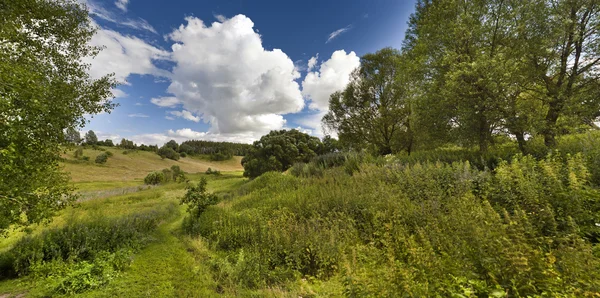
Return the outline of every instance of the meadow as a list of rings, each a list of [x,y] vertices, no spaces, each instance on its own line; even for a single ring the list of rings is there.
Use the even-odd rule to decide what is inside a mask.
[[[112,179],[106,179],[119,158],[129,159],[129,171],[140,176],[176,163],[186,170],[187,183],[169,182],[130,193],[91,198],[63,211],[48,226],[35,226],[22,231],[14,231],[0,242],[0,297],[22,296],[35,297],[58,296],[97,297],[510,297],[597,297],[600,293],[600,193],[596,167],[600,138],[593,133],[562,137],[558,150],[544,156],[523,155],[509,145],[487,156],[474,156],[471,150],[456,148],[446,148],[410,155],[375,157],[363,154],[331,154],[315,158],[309,163],[295,165],[286,173],[270,172],[252,180],[242,177],[241,165],[235,168],[232,161],[210,163],[200,159],[169,162],[141,152],[118,157],[118,152],[104,165],[65,162],[73,176],[98,169],[106,172],[100,181],[76,181],[82,192],[120,190],[141,185],[139,178],[123,181],[119,173]],[[219,197],[216,204],[210,203],[199,212],[188,213],[180,198],[202,179],[207,180],[207,191]],[[222,172],[206,174],[200,163]]]

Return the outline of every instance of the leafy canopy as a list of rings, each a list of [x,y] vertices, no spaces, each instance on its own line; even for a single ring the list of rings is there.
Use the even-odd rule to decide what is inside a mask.
[[[284,171],[290,168],[294,163],[301,162],[308,162],[314,157],[320,154],[325,153],[323,145],[319,139],[294,129],[290,130],[286,130],[272,131],[254,143],[252,151],[241,160],[244,167],[244,176],[253,178],[270,171]]]
[[[93,56],[100,50],[87,44],[94,32],[87,10],[76,1],[64,0],[18,0],[20,1],[0,1],[0,124],[0,202],[0,233],[5,232],[10,225],[21,226],[46,221],[58,210],[63,208],[73,200],[71,189],[67,184],[68,178],[58,167],[60,145],[65,143],[65,129],[72,127],[82,127],[85,123],[84,115],[110,111],[115,106],[108,100],[112,95],[110,89],[115,87],[115,81],[108,75],[96,80],[91,79],[88,72],[89,65],[82,63],[82,58]]]

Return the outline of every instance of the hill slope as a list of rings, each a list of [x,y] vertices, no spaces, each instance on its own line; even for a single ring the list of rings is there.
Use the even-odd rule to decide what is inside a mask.
[[[173,165],[177,165],[185,172],[192,173],[205,172],[209,167],[221,171],[239,171],[243,170],[241,163],[241,157],[237,156],[230,160],[224,161],[212,161],[196,157],[190,157],[182,158],[178,161],[167,159],[163,159],[153,152],[139,151],[130,151],[126,155],[124,149],[112,148],[103,148],[113,153],[106,163],[102,165],[96,164],[94,161],[97,155],[104,153],[100,150],[87,149],[83,150],[83,156],[88,156],[91,160],[85,161],[74,158],[74,150],[67,150],[62,157],[66,159],[61,164],[66,172],[70,173],[73,182],[108,181],[118,181],[123,182],[143,179],[150,172],[169,168]]]

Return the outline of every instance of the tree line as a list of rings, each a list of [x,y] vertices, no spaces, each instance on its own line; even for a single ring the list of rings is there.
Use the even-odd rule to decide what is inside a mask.
[[[474,1],[446,0],[419,0],[410,20],[404,43],[400,50],[388,48],[361,57],[361,66],[353,72],[350,83],[344,90],[330,96],[330,110],[322,120],[324,128],[338,133],[341,144],[346,148],[367,149],[382,155],[404,151],[410,153],[417,149],[429,149],[451,143],[466,147],[475,146],[484,154],[490,146],[507,139],[516,141],[521,151],[527,154],[528,140],[541,139],[548,148],[555,148],[557,136],[598,128],[594,122],[600,117],[600,2],[595,0],[496,0]]]

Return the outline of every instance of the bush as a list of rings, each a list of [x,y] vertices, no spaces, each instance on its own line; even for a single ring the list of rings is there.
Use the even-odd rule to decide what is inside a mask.
[[[162,183],[166,180],[163,172],[156,172],[156,171],[148,174],[144,179],[144,183],[147,185],[157,185]]]
[[[162,159],[166,158],[174,160],[179,160],[180,156],[176,151],[169,147],[165,146],[162,146],[157,152],[158,155],[161,156]]]
[[[114,154],[110,151],[107,150],[105,153],[108,157],[112,157]]]
[[[344,167],[324,170],[324,175],[301,179],[273,172],[267,173],[244,185],[239,193],[242,197],[229,201],[226,209],[219,206],[207,208],[196,218],[188,217],[185,222],[186,232],[204,237],[218,250],[214,266],[217,273],[231,278],[231,286],[260,287],[276,287],[287,280],[304,276],[325,280],[333,275],[332,284],[339,282],[342,289],[332,296],[433,297],[533,297],[547,295],[565,297],[592,296],[600,291],[600,259],[593,254],[600,215],[600,191],[589,186],[584,156],[561,157],[555,155],[539,161],[531,157],[516,155],[508,162],[498,162],[494,170],[480,170],[467,161],[448,164],[440,162],[396,162],[391,157],[388,163],[356,155],[348,158]],[[289,171],[303,173],[308,164],[297,164]]]
[[[81,158],[85,161],[89,161],[90,159],[90,157],[88,156],[84,156]]]
[[[117,219],[100,219],[87,222],[68,223],[64,228],[49,229],[36,236],[26,236],[16,243],[12,249],[0,256],[0,260],[4,260],[3,269],[8,269],[19,276],[30,275],[38,282],[48,283],[48,288],[52,291],[46,296],[53,296],[57,294],[72,294],[103,286],[118,276],[119,272],[129,265],[132,253],[140,249],[153,238],[148,234],[155,229],[160,221],[176,211],[176,206],[172,205],[167,209],[161,212],[153,211],[128,215]]]
[[[187,157],[187,154],[185,152],[181,152],[180,155],[181,158],[183,158]]]
[[[187,191],[185,195],[181,200],[181,204],[186,204],[188,207],[188,211],[192,217],[197,217],[209,206],[218,203],[218,197],[214,194],[208,193],[206,188],[207,182],[206,178],[202,178],[196,186],[190,184],[187,188]]]
[[[230,152],[218,152],[210,154],[210,160],[215,161],[220,161],[229,160],[233,158],[233,154]]]
[[[210,175],[221,175],[221,172],[217,170],[213,170],[209,167],[205,172],[205,174]]]
[[[83,156],[83,149],[80,147],[78,147],[74,152],[74,156],[75,158],[79,158]]]
[[[100,154],[95,158],[95,163],[102,164],[106,163],[108,159],[108,154],[104,153]]]

